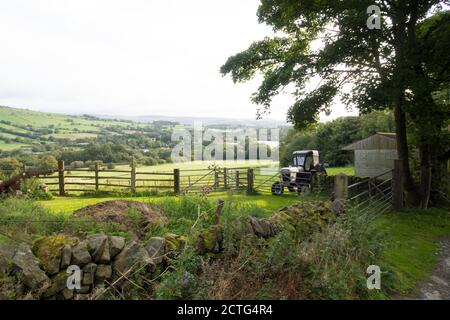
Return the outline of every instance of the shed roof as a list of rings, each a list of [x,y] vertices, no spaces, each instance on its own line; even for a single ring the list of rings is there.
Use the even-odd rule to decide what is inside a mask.
[[[389,133],[377,132],[377,133],[365,139],[357,141],[349,145],[345,146],[342,150],[373,150],[392,149],[396,149],[397,145],[396,134],[394,133]]]

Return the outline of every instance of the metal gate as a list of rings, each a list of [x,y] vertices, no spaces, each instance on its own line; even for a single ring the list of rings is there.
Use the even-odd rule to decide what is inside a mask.
[[[375,217],[387,211],[392,208],[393,198],[392,178],[391,171],[388,171],[375,177],[366,179],[348,186],[347,191],[348,189],[347,205],[348,209],[356,211],[363,216],[371,216]],[[385,177],[389,175],[389,179]]]

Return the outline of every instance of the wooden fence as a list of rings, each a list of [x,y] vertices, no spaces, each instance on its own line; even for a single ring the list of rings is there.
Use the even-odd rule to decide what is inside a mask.
[[[101,168],[98,164],[91,168],[77,168],[65,167],[64,162],[59,160],[57,170],[52,173],[38,175],[39,179],[49,187],[49,191],[58,193],[60,195],[65,195],[71,192],[94,192],[100,190],[125,190],[133,192],[144,190],[162,190],[171,191],[177,194],[194,192],[196,193],[235,190],[253,192],[257,190],[270,192],[271,184],[279,179],[279,170],[267,171],[262,168],[254,168],[244,167],[230,168],[212,167],[208,169],[197,169],[187,170],[173,169],[172,171],[158,172],[141,171],[132,163],[129,170]]]
[[[97,164],[92,168],[75,168],[65,167],[63,161],[58,161],[58,170],[49,175],[40,175],[39,178],[49,187],[49,191],[53,192],[57,192],[61,195],[65,195],[69,192],[82,192],[97,191],[102,189],[106,190],[128,190],[132,192],[145,189],[160,189],[171,190],[178,194],[180,190],[179,175],[179,169],[175,169],[171,172],[154,172],[138,171],[135,165],[131,164],[129,170],[120,169],[122,170],[102,168]]]
[[[93,192],[101,190],[116,191],[129,191],[134,192],[144,190],[161,190],[173,192],[177,194],[184,193],[210,193],[230,190],[265,193],[270,193],[273,182],[280,181],[280,172],[278,168],[262,167],[245,167],[225,168],[213,166],[207,169],[194,169],[184,170],[176,169],[164,172],[152,172],[141,170],[132,163],[129,170],[101,168],[97,163],[91,168],[77,168],[65,167],[63,161],[59,161],[57,171],[40,175],[39,178],[49,187],[49,191],[64,195],[71,192]],[[332,193],[335,185],[335,176],[315,176],[312,182],[311,191],[315,192]],[[347,180],[348,186],[365,180],[364,178],[348,176]]]

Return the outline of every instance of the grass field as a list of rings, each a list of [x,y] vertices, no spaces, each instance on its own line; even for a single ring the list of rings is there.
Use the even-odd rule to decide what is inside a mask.
[[[396,212],[386,213],[375,221],[374,227],[386,234],[386,245],[383,251],[383,263],[395,274],[395,281],[392,289],[396,292],[402,294],[410,292],[414,292],[418,281],[422,280],[430,276],[437,260],[437,256],[439,240],[446,237],[450,237],[450,211],[445,209],[433,209],[426,210],[406,210],[402,212]]]
[[[353,176],[355,175],[355,171],[353,166],[348,166],[346,167],[334,167],[326,168],[327,174],[331,176],[338,175],[336,174],[342,173],[348,176]]]
[[[1,129],[6,130],[11,130],[18,133],[23,133],[27,134],[31,133],[31,131],[20,128],[16,126],[6,124],[2,123],[0,123],[0,131]],[[0,109],[1,111],[1,107]]]
[[[77,128],[80,130],[98,130],[98,126],[102,127],[113,126],[128,126],[129,122],[110,120],[104,120],[88,119],[78,116],[60,114],[52,113],[40,112],[24,109],[9,108],[5,107],[0,107],[0,120],[9,121],[15,125],[24,126],[30,125],[37,128],[44,128],[52,125],[54,126],[73,130],[73,129]]]
[[[55,197],[51,200],[38,201],[38,203],[44,207],[49,209],[54,213],[68,215],[74,211],[83,207],[105,201],[124,199],[125,200],[133,200],[148,203],[158,203],[164,200],[165,196],[113,196],[107,197],[85,196],[76,196],[72,197]],[[268,213],[270,213],[280,208],[294,203],[300,200],[309,201],[324,200],[326,197],[318,195],[309,195],[305,197],[300,197],[293,194],[286,194],[282,196],[262,195],[254,195],[250,196],[237,194],[235,195],[229,195],[225,193],[216,193],[207,197],[210,199],[223,199],[229,202],[237,202],[250,205],[255,205],[263,209]]]
[[[70,132],[66,133],[62,133],[45,135],[44,137],[48,138],[52,137],[56,139],[66,139],[73,140],[80,139],[84,139],[89,138],[87,139],[96,138],[97,136],[97,134],[91,133],[81,133]]]
[[[245,160],[243,161],[199,161],[161,164],[153,166],[138,166],[136,171],[145,172],[171,172],[175,169],[186,170],[204,170],[211,166],[216,165],[221,168],[228,167],[226,168],[251,167],[260,167],[273,165],[277,169],[279,164],[271,161],[260,160]],[[130,169],[129,165],[121,165],[116,167],[117,170]]]
[[[13,142],[9,143],[5,143],[4,141],[0,140],[0,151],[11,151],[23,148],[23,147],[27,147],[30,146],[26,144]]]

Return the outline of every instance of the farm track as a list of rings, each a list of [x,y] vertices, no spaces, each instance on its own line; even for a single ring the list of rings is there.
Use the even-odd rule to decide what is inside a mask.
[[[450,238],[442,241],[440,245],[438,263],[433,272],[430,278],[423,282],[420,286],[420,295],[416,299],[423,300],[450,300]]]
[[[441,241],[438,255],[439,255],[437,264],[434,269],[432,275],[427,279],[421,282],[418,287],[415,294],[403,297],[394,297],[394,299],[407,300],[450,300],[450,238]]]

